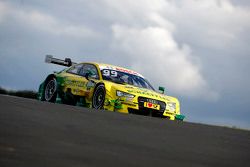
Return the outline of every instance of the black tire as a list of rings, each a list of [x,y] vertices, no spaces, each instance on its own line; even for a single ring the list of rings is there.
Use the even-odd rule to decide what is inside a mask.
[[[45,84],[44,87],[43,97],[44,101],[50,102],[54,103],[56,101],[57,93],[57,83],[55,78],[53,77],[52,77],[48,79]]]
[[[105,93],[106,95],[105,86],[102,84],[101,84],[97,86],[94,91],[92,99],[92,108],[97,109],[103,109],[103,107],[105,99]]]

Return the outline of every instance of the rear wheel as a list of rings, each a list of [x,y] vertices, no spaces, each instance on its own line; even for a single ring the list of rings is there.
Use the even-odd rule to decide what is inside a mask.
[[[101,84],[102,85],[98,85],[95,89],[92,100],[92,108],[98,109],[102,109],[104,104],[105,98],[105,94],[106,94],[105,90],[105,86]]]
[[[51,78],[47,80],[45,85],[44,94],[44,100],[49,102],[53,102],[53,104],[56,100],[57,92],[57,83],[55,78]]]

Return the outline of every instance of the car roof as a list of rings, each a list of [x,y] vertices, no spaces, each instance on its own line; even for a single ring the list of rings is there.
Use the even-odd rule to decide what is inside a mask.
[[[135,75],[139,76],[143,78],[144,78],[143,75],[142,75],[139,73],[135,71],[122,67],[109,64],[102,63],[92,62],[81,62],[83,63],[96,64],[94,65],[98,66],[100,70],[106,69],[119,71]]]

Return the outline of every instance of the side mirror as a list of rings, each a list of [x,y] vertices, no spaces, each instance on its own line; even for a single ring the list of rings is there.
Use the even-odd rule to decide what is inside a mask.
[[[159,89],[159,93],[164,94],[165,88],[160,86]]]
[[[90,79],[88,78],[92,75],[91,74],[90,72],[87,72],[84,77],[88,80]]]
[[[94,75],[94,73],[90,70],[88,70],[84,76],[88,81],[90,79],[88,78]]]

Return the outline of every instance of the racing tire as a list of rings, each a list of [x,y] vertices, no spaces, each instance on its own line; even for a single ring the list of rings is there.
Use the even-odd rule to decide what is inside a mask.
[[[95,89],[94,94],[93,92],[92,103],[92,108],[97,109],[103,109],[103,107],[105,99],[106,92],[105,90],[105,86],[102,84],[98,85]]]
[[[49,79],[48,79],[45,84],[44,87],[44,94],[43,92],[44,96],[42,97],[44,97],[44,101],[50,102],[54,103],[56,101],[57,93],[57,83],[55,78],[54,77]]]

